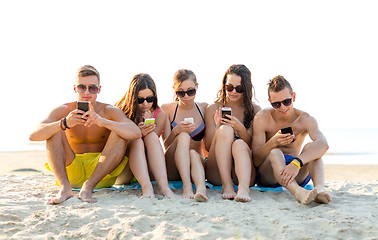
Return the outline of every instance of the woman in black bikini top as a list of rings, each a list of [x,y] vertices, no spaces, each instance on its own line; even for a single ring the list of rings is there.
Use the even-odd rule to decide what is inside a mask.
[[[183,191],[182,196],[185,198],[193,198],[197,201],[207,201],[205,182],[204,159],[202,151],[203,141],[205,130],[204,116],[207,105],[206,103],[195,103],[194,100],[198,86],[195,74],[189,70],[183,69],[176,72],[174,78],[174,86],[176,97],[176,102],[165,104],[161,107],[168,115],[169,121],[165,130],[169,136],[165,139],[164,144],[166,148],[165,154],[167,163],[168,180],[181,180],[183,183]],[[191,181],[192,179],[196,187],[196,193],[194,194]]]

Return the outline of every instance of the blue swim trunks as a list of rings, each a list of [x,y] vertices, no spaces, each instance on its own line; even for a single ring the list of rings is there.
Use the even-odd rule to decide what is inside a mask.
[[[278,183],[272,186],[265,186],[262,184],[261,183],[259,179],[260,178],[258,170],[257,171],[256,182],[258,186],[263,187],[267,187],[276,188],[282,186]],[[285,155],[285,161],[286,165],[290,164],[294,159],[296,157],[289,155]],[[298,183],[299,186],[303,187],[307,185],[311,178],[309,173],[308,175],[304,181],[300,184]]]

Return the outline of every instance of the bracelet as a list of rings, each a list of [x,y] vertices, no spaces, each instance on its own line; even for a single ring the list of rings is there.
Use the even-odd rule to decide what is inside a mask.
[[[66,130],[63,126],[63,119],[61,119],[60,122],[60,126],[63,131]]]
[[[299,164],[300,162],[300,167],[303,167],[303,162],[300,158],[296,157],[294,159],[298,160]]]
[[[300,169],[301,169],[300,165],[296,162],[294,160],[290,162],[294,164]]]
[[[62,119],[64,120],[62,121],[65,127],[65,129],[63,130],[70,129],[67,124],[66,119],[66,117]]]

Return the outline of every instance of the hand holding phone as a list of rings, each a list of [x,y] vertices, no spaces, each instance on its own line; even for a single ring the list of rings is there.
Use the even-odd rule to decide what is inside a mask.
[[[291,127],[284,127],[286,128],[282,128],[281,131],[282,134],[285,134],[290,133],[288,134],[293,135],[293,132]],[[294,138],[292,142],[296,141],[295,140]]]

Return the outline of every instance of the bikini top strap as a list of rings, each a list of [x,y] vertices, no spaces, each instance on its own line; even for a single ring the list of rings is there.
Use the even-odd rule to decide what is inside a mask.
[[[199,107],[198,106],[196,102],[195,104],[200,114],[203,121],[204,121],[204,119]]]
[[[175,120],[176,114],[178,109],[178,105],[180,104],[177,104],[174,115],[172,122],[176,121]]]
[[[155,110],[153,118],[157,118],[156,117],[158,114],[160,110],[160,108],[156,108],[156,110]]]

